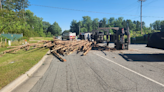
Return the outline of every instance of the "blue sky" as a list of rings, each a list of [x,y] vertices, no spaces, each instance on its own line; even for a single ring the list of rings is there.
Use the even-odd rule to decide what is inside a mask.
[[[140,2],[137,0],[29,0],[30,4],[34,4],[39,5],[57,7],[66,8],[80,10],[89,11],[104,12],[109,14],[96,13],[86,12],[76,11],[61,9],[47,7],[43,7],[32,5],[27,8],[28,9],[32,11],[36,16],[44,18],[43,19],[43,21],[46,21],[51,23],[52,24],[56,21],[62,29],[62,31],[70,29],[70,25],[72,20],[74,19],[78,21],[81,20],[83,16],[89,16],[93,19],[96,18],[103,19],[104,17],[108,19],[111,17],[117,18],[120,17],[124,17],[124,19],[139,20],[140,22]],[[143,16],[156,16],[154,17],[143,17],[143,20],[146,24],[146,26],[149,26],[149,24],[154,22],[156,20],[164,20],[164,0],[145,0],[147,1],[143,2]],[[135,16],[128,16],[130,15],[137,15]],[[123,15],[118,15],[120,14],[125,14]]]

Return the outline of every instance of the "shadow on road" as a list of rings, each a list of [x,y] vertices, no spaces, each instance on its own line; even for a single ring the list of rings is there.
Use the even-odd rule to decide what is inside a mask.
[[[142,62],[164,62],[164,54],[118,54],[121,56],[126,60],[129,61]]]
[[[51,53],[51,54],[59,60],[61,61],[59,62],[63,62],[65,61],[61,60],[62,59],[57,56],[55,55],[57,54]]]

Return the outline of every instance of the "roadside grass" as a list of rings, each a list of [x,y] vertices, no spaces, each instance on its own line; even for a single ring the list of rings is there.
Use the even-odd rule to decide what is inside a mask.
[[[23,49],[19,51],[15,54],[12,54],[8,53],[4,55],[1,57],[0,58],[0,89],[1,89],[8,84],[14,80],[18,77],[23,74],[27,71],[39,61],[44,56],[48,50],[47,48],[39,48],[33,49],[31,47],[29,51],[26,51]],[[5,50],[8,48],[0,48],[0,52]]]
[[[39,41],[28,41],[28,43],[37,43]]]
[[[11,46],[17,46],[22,45],[26,42],[23,40],[19,41],[15,41],[11,42]]]
[[[53,40],[53,37],[31,37],[30,40]]]
[[[0,47],[0,53],[6,50],[11,49],[11,48]]]

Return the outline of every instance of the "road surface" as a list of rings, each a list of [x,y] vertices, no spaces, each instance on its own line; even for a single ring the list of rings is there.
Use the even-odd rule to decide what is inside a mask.
[[[117,51],[101,51],[93,50],[89,52],[86,56],[81,56],[82,53],[74,53],[68,56],[64,56],[64,58],[68,61],[66,62],[60,62],[57,58],[53,57],[51,62],[50,65],[46,71],[39,79],[36,83],[30,90],[30,92],[164,92],[164,50],[154,49],[145,47],[145,45],[130,45],[130,50],[126,51],[121,50]],[[24,83],[12,92],[22,92]],[[99,45],[103,45],[105,44],[101,44]],[[109,46],[113,46],[112,44]]]

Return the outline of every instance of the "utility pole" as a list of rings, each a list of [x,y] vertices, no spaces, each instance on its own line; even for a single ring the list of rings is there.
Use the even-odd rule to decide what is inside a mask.
[[[145,2],[147,0],[138,0],[141,1],[141,9],[140,16],[141,28],[141,35],[142,33],[142,2]]]

